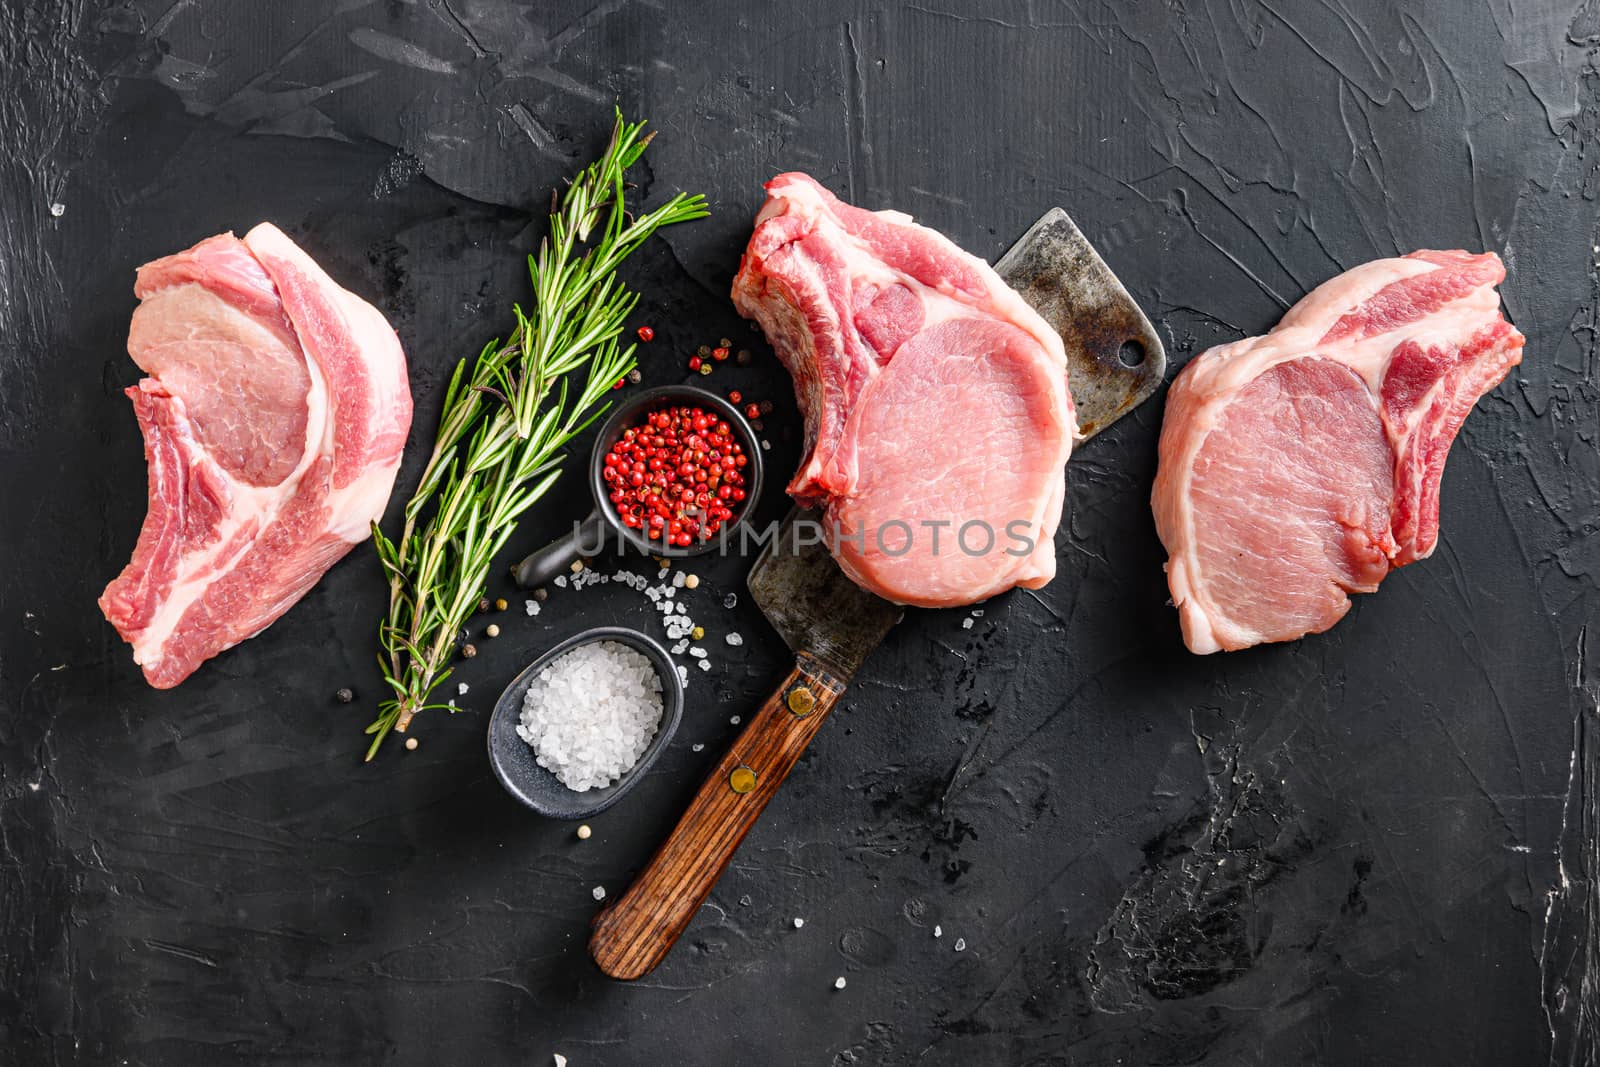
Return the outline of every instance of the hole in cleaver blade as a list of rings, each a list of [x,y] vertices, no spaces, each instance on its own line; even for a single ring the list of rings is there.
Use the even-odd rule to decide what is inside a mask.
[[[1091,438],[1146,400],[1162,384],[1167,354],[1151,323],[1062,208],[1057,207],[1044,214],[998,262],[995,269],[1061,335],[1068,360],[1070,392],[1076,406],[1080,433]]]

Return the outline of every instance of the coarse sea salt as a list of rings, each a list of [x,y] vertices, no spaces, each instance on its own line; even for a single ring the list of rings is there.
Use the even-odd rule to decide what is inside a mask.
[[[577,646],[548,664],[532,681],[524,699],[518,735],[534,749],[537,764],[551,771],[568,788],[580,792],[610,784],[635,765],[658,730],[663,710],[661,680],[649,659],[633,648],[612,640]]]

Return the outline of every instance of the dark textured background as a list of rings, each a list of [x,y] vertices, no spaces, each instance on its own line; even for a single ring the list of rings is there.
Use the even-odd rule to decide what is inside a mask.
[[[513,4],[482,0],[6,0],[0,31],[0,1045],[7,1064],[536,1063],[560,1050],[574,1063],[1587,1064],[1597,1060],[1600,766],[1589,620],[1600,600],[1600,449],[1594,357],[1600,163],[1600,6],[1592,0],[1209,0],[874,4]],[[642,354],[647,382],[679,381],[689,349],[727,334],[757,350],[751,367],[720,369],[711,383],[776,398],[774,463],[795,461],[786,380],[725,297],[765,177],[803,168],[858,204],[903,209],[991,259],[1047,207],[1066,206],[1164,332],[1177,365],[1209,344],[1264,330],[1302,292],[1345,267],[1419,246],[1492,248],[1507,258],[1506,305],[1529,341],[1525,364],[1470,418],[1445,474],[1442,541],[1434,558],[1396,573],[1330,634],[1244,653],[1194,659],[1181,648],[1146,502],[1161,404],[1153,403],[1075,455],[1054,584],[996,600],[968,631],[959,612],[914,612],[874,657],[665,967],[633,987],[603,981],[583,950],[593,885],[621,890],[780,667],[783,653],[748,604],[720,610],[742,567],[706,564],[697,615],[750,641],[693,681],[682,731],[656,771],[584,841],[517,808],[490,778],[482,748],[487,706],[517,665],[562,635],[606,619],[647,620],[638,598],[620,588],[559,593],[465,668],[464,712],[419,720],[420,749],[361,763],[381,587],[371,553],[357,550],[281,622],[168,693],[149,691],[93,600],[129,554],[144,508],[141,444],[122,388],[138,376],[123,352],[135,266],[214,232],[272,219],[394,321],[411,357],[419,419],[401,485],[409,492],[449,365],[506,326],[550,188],[598,149],[613,101],[659,128],[645,191],[704,190],[717,214],[643,253],[629,270],[659,339]],[[572,477],[528,521],[519,549],[556,533],[584,506]]]

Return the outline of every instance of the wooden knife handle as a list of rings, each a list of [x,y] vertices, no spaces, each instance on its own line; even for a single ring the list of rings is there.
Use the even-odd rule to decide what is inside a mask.
[[[760,709],[697,793],[679,823],[626,892],[595,918],[589,952],[602,971],[615,979],[632,980],[645,975],[664,959],[728,865],[738,847],[843,692],[844,683],[803,653],[788,676]]]

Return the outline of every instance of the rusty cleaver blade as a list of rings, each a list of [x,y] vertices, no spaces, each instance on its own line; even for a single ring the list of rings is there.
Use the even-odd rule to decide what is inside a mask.
[[[903,615],[903,608],[863,590],[844,575],[821,540],[822,514],[793,508],[752,566],[748,581],[752,598],[795,655],[794,665],[703,784],[675,829],[624,894],[595,918],[590,953],[605,974],[624,980],[642,977],[664,958],[709,894],[737,848],[861,665]],[[1151,324],[1063,210],[1056,208],[1041,217],[998,263],[997,270],[1061,334],[1069,359],[1069,385],[1076,404],[1081,435],[1091,438],[1148,398],[1160,384],[1166,363],[1164,350]]]
[[[1151,396],[1162,383],[1167,364],[1164,347],[1152,324],[1063,209],[1057,207],[1044,214],[998,262],[995,269],[1061,335],[1068,360],[1069,387],[1077,412],[1080,434],[1086,440],[1112,424]]]

